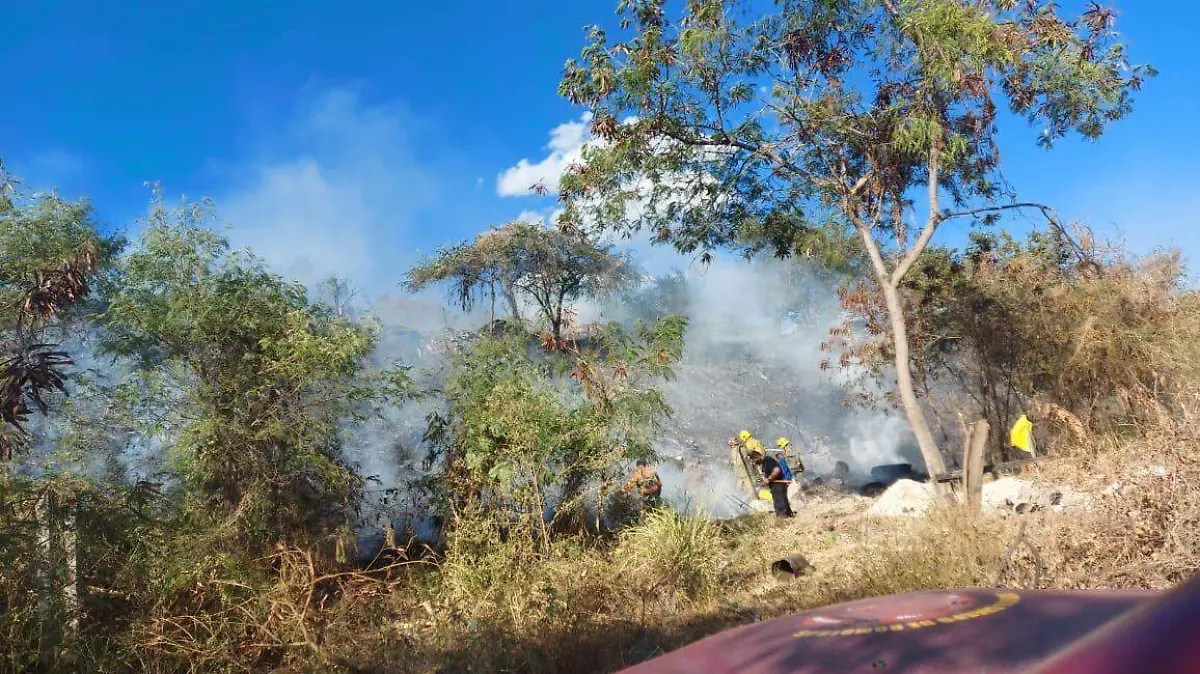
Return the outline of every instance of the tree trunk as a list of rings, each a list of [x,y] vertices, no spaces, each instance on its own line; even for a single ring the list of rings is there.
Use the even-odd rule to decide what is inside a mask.
[[[505,284],[503,291],[504,296],[509,306],[511,314],[513,320],[519,324],[523,321],[520,311],[519,305],[515,290],[511,284]]]
[[[931,218],[917,241],[891,273],[887,268],[878,243],[873,236],[873,227],[868,223],[856,218],[855,225],[871,263],[871,267],[885,300],[894,346],[894,362],[897,378],[897,389],[912,431],[916,439],[926,466],[926,471],[931,476],[945,472],[945,461],[933,435],[915,391],[910,359],[910,349],[904,311],[900,296],[899,287],[904,276],[928,243],[938,221]],[[931,169],[936,180],[936,165]],[[931,189],[931,197],[937,193]],[[930,201],[936,204],[935,198]]]
[[[58,612],[56,605],[54,538],[52,491],[46,491],[36,503],[36,518],[38,525],[38,541],[40,557],[37,564],[38,582],[38,591],[37,598],[41,637],[39,645],[38,662],[44,668],[50,668],[54,662],[61,635]]]
[[[64,514],[65,521],[62,531],[62,545],[65,558],[62,594],[62,602],[65,614],[66,630],[66,636],[73,639],[78,630],[80,606],[79,602],[77,569],[79,553],[77,533],[78,518],[77,514],[78,506],[76,498],[72,495],[65,503],[66,507]]]
[[[495,319],[496,295],[495,281],[489,282],[489,295],[490,299],[489,314],[489,330],[491,330],[493,323],[494,325]]]
[[[972,514],[979,514],[982,510],[982,497],[984,457],[990,427],[986,419],[981,419],[972,427],[964,432],[964,439],[963,482],[967,507]],[[964,421],[963,428],[967,429]]]
[[[894,347],[894,362],[897,378],[897,389],[912,431],[916,439],[926,466],[926,472],[933,475],[945,472],[945,463],[916,394],[912,376],[906,323],[898,288],[892,285],[887,278],[882,278],[880,282],[888,312]]]
[[[551,319],[552,327],[552,332],[555,339],[557,341],[561,340],[562,319],[562,307],[561,303],[556,309],[554,314]]]
[[[60,659],[64,641],[73,638],[78,627],[79,612],[77,568],[78,552],[76,533],[76,502],[73,496],[62,498],[52,490],[47,490],[36,503],[36,515],[39,527],[39,543],[41,558],[37,566],[39,577],[38,600],[41,628],[41,641],[39,645],[39,661],[43,667],[49,668]]]

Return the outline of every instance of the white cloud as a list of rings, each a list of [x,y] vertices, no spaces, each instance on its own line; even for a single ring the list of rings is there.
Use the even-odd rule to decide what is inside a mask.
[[[249,246],[285,274],[310,284],[332,275],[342,276],[369,291],[395,285],[400,273],[393,262],[404,254],[403,239],[413,233],[418,211],[432,202],[436,186],[428,168],[417,158],[411,141],[417,121],[397,107],[367,105],[350,89],[330,89],[309,97],[280,135],[269,139],[263,152],[233,168],[238,183],[217,200],[222,216],[232,223],[230,238],[236,246]]]
[[[514,220],[518,221],[532,223],[540,223],[547,224],[554,223],[558,217],[562,212],[562,208],[552,207],[542,209],[527,209],[520,212]]]
[[[535,164],[525,158],[499,175],[497,183],[498,195],[506,197],[533,197],[532,187],[540,183],[553,191],[567,167],[581,160],[583,147],[603,143],[590,134],[589,125],[592,116],[586,112],[580,120],[560,124],[550,131],[551,142],[546,146],[550,153]],[[627,238],[606,232],[600,239],[630,253],[645,272],[654,276],[672,271],[698,268],[696,256],[683,256],[668,245],[652,245],[650,232],[640,231]],[[552,223],[563,212],[560,207],[554,205],[543,208],[522,210],[515,219],[524,221]],[[628,202],[626,213],[628,220],[634,221],[641,217],[648,205],[646,198],[638,198]],[[627,124],[636,121],[637,117],[628,117],[621,122]],[[666,208],[666,204],[660,204],[659,208]],[[642,186],[642,191],[646,191],[647,186]]]
[[[556,188],[561,177],[568,167],[581,159],[583,147],[591,139],[588,127],[591,120],[591,113],[584,113],[580,120],[564,123],[552,129],[550,133],[551,139],[546,148],[550,153],[536,164],[525,158],[499,175],[497,179],[497,195],[504,197],[529,196],[535,186],[542,185],[551,190]]]

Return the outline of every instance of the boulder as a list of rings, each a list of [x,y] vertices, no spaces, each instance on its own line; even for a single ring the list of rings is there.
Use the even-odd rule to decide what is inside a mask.
[[[1039,485],[1014,477],[1006,476],[991,482],[985,483],[983,487],[983,506],[985,511],[1002,513],[1013,512],[1020,514],[1043,509],[1058,511],[1074,507],[1086,507],[1090,501],[1088,495],[1065,488],[1048,485]]]
[[[929,484],[906,479],[901,479],[893,484],[884,491],[867,511],[868,515],[881,517],[914,516],[925,513],[935,502],[935,494],[933,486]]]

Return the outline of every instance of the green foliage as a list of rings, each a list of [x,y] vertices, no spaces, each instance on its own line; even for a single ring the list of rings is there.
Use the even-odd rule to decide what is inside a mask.
[[[915,393],[906,353],[910,346],[899,286],[942,223],[952,219],[993,220],[1006,210],[1036,206],[1017,203],[1002,181],[997,118],[1002,105],[1044,127],[1039,142],[1046,146],[1073,131],[1091,139],[1132,110],[1132,96],[1154,69],[1130,64],[1113,26],[1114,13],[1094,5],[1072,20],[1053,1],[885,0],[781,1],[769,9],[749,0],[692,0],[670,13],[664,0],[620,0],[621,31],[616,39],[593,27],[580,59],[567,61],[559,93],[591,112],[591,132],[598,138],[560,181],[561,227],[652,231],[655,241],[708,259],[713,248],[773,249],[779,257],[837,245],[857,235],[871,276],[882,294],[895,350],[896,388],[928,469],[938,473],[945,463]],[[917,189],[924,190],[929,214],[917,232],[908,219]],[[831,236],[811,236],[822,225]]]
[[[59,266],[89,246],[97,247],[101,271],[105,270],[125,243],[118,237],[106,237],[100,234],[93,219],[91,206],[85,202],[68,202],[55,195],[30,195],[19,189],[2,170],[0,165],[0,331],[6,334],[15,329],[23,298],[37,285],[40,273]]]
[[[583,671],[645,658],[646,630],[663,648],[699,631],[750,618],[717,600],[728,587],[752,588],[737,599],[756,612],[935,586],[989,583],[1003,541],[995,529],[953,518],[889,525],[850,555],[841,543],[858,529],[798,521],[784,537],[756,522],[728,527],[659,508],[613,538],[559,535],[593,495],[597,510],[627,459],[654,458],[653,441],[670,409],[659,387],[682,357],[687,287],[678,275],[635,290],[638,274],[623,256],[580,233],[595,226],[628,231],[642,226],[685,253],[732,246],[745,253],[808,256],[839,275],[876,274],[878,286],[861,288],[850,303],[879,336],[888,331],[877,288],[901,288],[914,369],[926,384],[954,377],[989,417],[1038,397],[1096,431],[1190,410],[1180,391],[1198,375],[1196,296],[1178,294],[1179,260],[1106,258],[1077,266],[1058,232],[1023,242],[982,236],[963,254],[914,246],[904,224],[916,187],[928,187],[933,209],[926,230],[954,217],[993,220],[1007,194],[999,173],[996,119],[1002,104],[1040,126],[1044,145],[1073,131],[1092,139],[1130,111],[1130,98],[1153,69],[1130,66],[1106,11],[1094,6],[1072,22],[1050,1],[784,0],[764,15],[748,0],[690,0],[672,17],[661,0],[621,0],[622,38],[614,43],[596,29],[581,61],[568,63],[561,92],[591,109],[595,143],[559,185],[566,212],[556,229],[517,222],[450,248],[409,271],[405,284],[413,292],[444,282],[463,309],[500,296],[518,324],[467,339],[453,352],[445,384],[446,414],[434,417],[428,439],[444,449],[448,467],[435,483],[456,516],[436,571],[414,572],[412,562],[377,576],[325,566],[321,535],[346,526],[363,482],[343,456],[343,428],[411,395],[405,369],[369,369],[380,326],[352,315],[343,286],[330,282],[328,307],[213,231],[209,204],[187,204],[169,213],[158,200],[135,247],[121,257],[123,242],[98,233],[86,203],[23,194],[0,175],[0,354],[8,416],[21,415],[64,382],[58,344],[71,328],[93,328],[116,365],[106,377],[73,372],[75,398],[56,407],[55,450],[74,464],[104,470],[93,482],[50,473],[31,480],[0,469],[0,667],[26,671],[49,646],[42,625],[67,622],[67,549],[76,553],[82,629],[51,656],[58,671],[332,671],[349,661],[395,670]],[[793,551],[806,526],[821,578],[760,597],[764,557]],[[641,323],[570,327],[572,301],[635,298]],[[170,456],[162,484],[133,479],[124,459],[163,447]],[[520,303],[531,302],[552,334],[538,339],[520,327]],[[1172,530],[1164,523],[1154,535],[1155,564]]]
[[[118,237],[102,237],[92,221],[90,207],[84,202],[67,202],[54,195],[31,195],[19,190],[0,164],[0,460],[11,458],[16,451],[25,449],[30,441],[26,426],[33,407],[43,414],[50,412],[50,395],[66,389],[66,368],[74,363],[69,355],[58,346],[72,328],[78,327],[103,301],[93,292],[98,280],[102,286],[110,270],[112,258],[124,244]]]
[[[1065,430],[1072,442],[1084,440],[1084,434],[1110,432],[1132,424],[1149,425],[1180,405],[1179,395],[1193,375],[1194,354],[1187,352],[1197,329],[1191,295],[1180,293],[1184,270],[1177,254],[1166,253],[1139,259],[1074,243],[1059,230],[1050,228],[1019,241],[1006,234],[978,234],[962,254],[936,247],[926,251],[905,281],[910,334],[913,342],[912,365],[922,391],[933,403],[947,388],[963,395],[957,403],[963,413],[979,414],[1005,429],[1021,414],[1028,414],[1044,427]],[[880,326],[883,310],[877,296],[868,289],[845,305],[873,329],[873,341],[852,352],[856,360],[873,366],[890,356],[887,332]],[[1003,432],[991,436],[997,452],[1006,446]]]
[[[681,357],[685,319],[670,316],[651,326],[639,324],[631,330],[615,324],[593,329],[586,339],[561,352],[544,355],[535,350],[528,336],[482,337],[457,352],[445,387],[453,431],[451,442],[452,470],[458,470],[469,494],[472,490],[498,504],[512,502],[535,529],[541,530],[543,510],[553,502],[559,513],[568,511],[590,481],[607,478],[622,460],[652,457],[651,441],[669,410],[662,393],[652,386],[655,381],[672,376],[671,366]]]
[[[159,431],[170,432],[175,463],[200,511],[214,515],[256,540],[296,535],[342,514],[352,504],[360,480],[340,457],[340,425],[367,412],[367,406],[385,393],[364,369],[364,360],[375,344],[375,331],[309,302],[303,288],[266,271],[262,262],[245,253],[230,252],[226,242],[206,225],[208,212],[204,205],[188,204],[170,214],[158,203],[137,247],[120,261],[121,280],[105,317],[104,347],[110,354],[139,361],[147,380],[145,406],[156,407],[165,418]],[[403,377],[391,381],[403,387]]]
[[[490,297],[494,309],[496,293],[500,292],[508,302],[514,318],[519,318],[518,298],[531,299],[555,338],[560,338],[566,319],[567,304],[582,297],[596,297],[631,286],[639,279],[636,270],[625,258],[579,234],[548,228],[538,224],[515,222],[498,229],[481,234],[475,240],[440,250],[435,257],[416,266],[408,272],[405,282],[406,289],[416,292],[437,283],[450,282],[452,295],[465,311],[483,296]]]
[[[998,172],[997,111],[1002,104],[1044,128],[1040,141],[1047,144],[1075,130],[1088,139],[1098,137],[1107,123],[1129,114],[1132,95],[1154,69],[1129,65],[1108,11],[1094,8],[1071,20],[1052,2],[871,0],[781,3],[769,12],[737,0],[693,0],[676,15],[660,0],[624,0],[617,5],[623,27],[617,39],[594,27],[580,59],[568,61],[559,92],[593,112],[592,131],[601,139],[585,151],[584,162],[562,178],[561,194],[567,206],[564,222],[618,228],[645,227],[686,253],[728,245],[768,245],[781,255],[802,250],[805,232],[827,222],[893,232],[901,251],[909,244],[903,216],[916,186],[946,191],[959,206],[1005,196]]]

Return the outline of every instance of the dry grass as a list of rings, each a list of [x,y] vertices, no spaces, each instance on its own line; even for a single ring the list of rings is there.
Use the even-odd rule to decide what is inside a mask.
[[[1165,588],[1194,573],[1200,565],[1200,478],[1190,443],[1168,433],[1151,439],[1099,449],[1085,459],[1055,463],[1028,479],[1076,486],[1096,495],[1089,509],[1061,513],[1042,511],[1020,516],[969,517],[957,509],[939,510],[923,518],[876,519],[864,516],[866,502],[852,498],[824,500],[781,529],[771,526],[769,515],[718,524],[659,514],[622,536],[617,545],[566,543],[560,557],[540,561],[506,581],[493,575],[489,592],[509,597],[509,611],[476,613],[477,622],[463,626],[441,617],[429,620],[429,643],[458,644],[458,649],[423,648],[426,663],[405,671],[450,671],[609,672],[728,627],[842,601],[921,589],[1000,585],[1011,587],[1076,588],[1124,587]],[[788,583],[777,582],[768,572],[771,561],[799,552],[808,556],[816,572]]]
[[[438,567],[413,566],[391,579],[352,573],[322,573],[307,555],[297,549],[280,554],[270,581],[255,585],[206,581],[207,611],[175,606],[188,616],[207,615],[204,628],[161,610],[145,623],[131,651],[143,655],[146,671],[408,672],[426,674],[446,672],[612,672],[729,627],[857,598],[934,588],[989,586],[1064,588],[1129,587],[1162,588],[1183,580],[1200,564],[1200,475],[1190,438],[1174,429],[1137,441],[1081,449],[1024,478],[1090,492],[1094,499],[1086,510],[974,517],[952,507],[917,518],[872,518],[865,515],[869,500],[825,493],[809,499],[796,519],[776,528],[768,514],[721,522],[680,516],[670,511],[653,512],[613,539],[563,538],[549,552],[538,549],[535,537],[502,539],[496,521],[476,512],[462,517]],[[770,562],[798,552],[807,556],[816,570],[810,575],[782,583],[769,575]]]
[[[1061,588],[1166,588],[1200,569],[1200,474],[1196,429],[1200,416],[1200,303],[1195,296],[1164,296],[1157,286],[1124,276],[1091,286],[1070,324],[1088,326],[1072,339],[1076,378],[1087,391],[1106,391],[1121,380],[1115,429],[1096,424],[1100,403],[1064,407],[1047,397],[1045,417],[1067,430],[1052,462],[1022,477],[1090,495],[1087,508],[1003,516],[970,516],[952,507],[921,518],[867,518],[868,500],[823,492],[805,502],[796,519],[777,529],[767,514],[720,522],[657,511],[611,538],[559,536],[549,550],[483,512],[460,513],[444,554],[435,564],[411,564],[373,575],[328,568],[301,549],[288,549],[255,565],[208,550],[161,550],[165,561],[150,587],[122,586],[140,593],[136,619],[116,644],[90,655],[89,669],[116,672],[388,672],[417,674],[507,672],[612,672],[729,627],[857,598],[934,588],[989,586]],[[768,573],[771,561],[802,552],[815,566],[812,574],[781,584]],[[0,567],[0,601],[16,607],[22,585],[21,569]],[[0,643],[29,642],[32,612],[26,621],[8,621],[0,631]],[[1166,304],[1170,318],[1142,321]],[[13,670],[19,658],[5,654],[0,669]],[[1134,313],[1134,320],[1111,317],[1118,310]],[[1157,324],[1153,334],[1127,327]]]
[[[197,556],[171,575],[169,585],[152,590],[158,597],[115,648],[94,658],[101,671],[200,672],[392,672],[413,674],[507,672],[612,672],[729,627],[858,598],[933,588],[989,586],[1064,588],[1130,587],[1165,588],[1194,573],[1200,561],[1200,476],[1192,437],[1183,426],[1163,427],[1146,438],[1082,446],[1023,478],[1092,494],[1089,508],[1059,513],[1048,510],[1023,515],[971,517],[952,507],[917,518],[869,518],[865,513],[871,500],[826,492],[810,497],[786,526],[775,527],[769,514],[718,522],[658,510],[612,538],[559,538],[548,552],[533,537],[501,536],[500,523],[482,513],[463,513],[443,557],[434,563],[413,563],[392,569],[390,575],[331,570],[301,549],[284,549],[252,571],[228,555]],[[802,552],[815,568],[812,574],[782,584],[768,573],[772,560]]]

